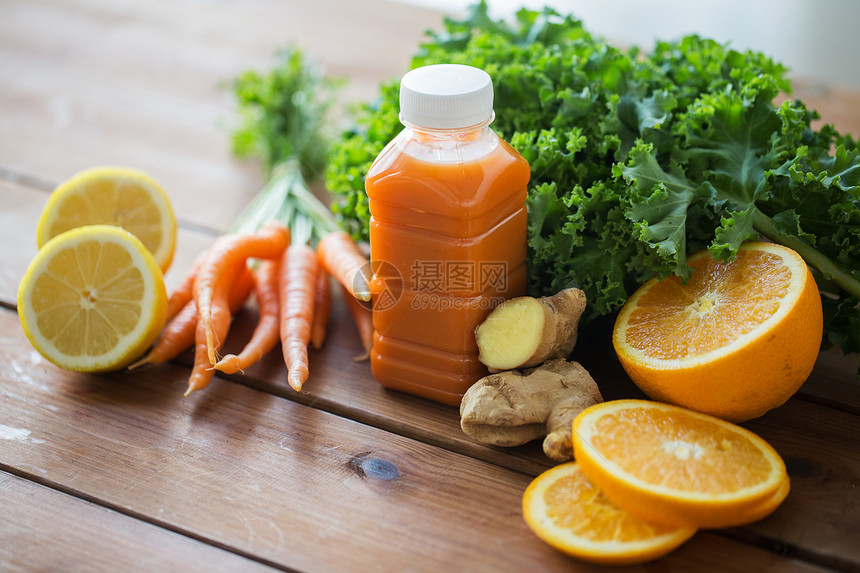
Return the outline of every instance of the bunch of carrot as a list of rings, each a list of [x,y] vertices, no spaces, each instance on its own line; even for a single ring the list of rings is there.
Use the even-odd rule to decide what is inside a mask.
[[[318,349],[323,345],[331,307],[330,274],[340,283],[367,352],[372,344],[372,327],[370,311],[356,302],[354,293],[370,296],[365,275],[359,274],[368,263],[348,234],[338,231],[330,233],[319,242],[316,250],[303,243],[291,243],[291,232],[283,225],[271,223],[254,232],[226,234],[218,238],[208,250],[198,256],[181,283],[169,298],[167,323],[159,339],[145,356],[129,367],[134,368],[166,362],[194,345],[194,360],[185,395],[208,386],[216,369],[229,374],[244,370],[259,360],[280,342],[288,372],[288,384],[299,392],[309,375],[308,344]],[[259,320],[250,339],[239,354],[219,355],[228,334],[233,315],[244,303],[253,290],[257,299]],[[253,272],[249,265],[251,259],[260,261]]]

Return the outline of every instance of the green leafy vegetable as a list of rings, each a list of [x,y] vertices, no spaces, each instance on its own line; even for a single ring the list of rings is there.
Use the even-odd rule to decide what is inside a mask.
[[[742,241],[763,236],[797,250],[809,263],[824,294],[826,345],[839,344],[847,353],[860,350],[860,175],[860,151],[855,140],[830,126],[811,127],[818,115],[798,101],[781,101],[791,88],[784,67],[759,53],[738,51],[698,35],[659,43],[648,54],[634,48],[624,51],[588,34],[580,21],[551,10],[519,10],[514,22],[492,21],[482,0],[463,20],[450,19],[415,53],[411,67],[440,62],[466,63],[484,68],[494,80],[496,120],[493,127],[527,158],[533,170],[529,188],[529,277],[532,294],[546,294],[571,286],[583,288],[596,315],[615,312],[639,284],[651,277],[690,276],[686,255],[707,247],[720,259],[732,259]],[[363,107],[351,129],[334,145],[326,172],[327,187],[337,195],[334,209],[342,225],[366,239],[369,214],[363,176],[380,150],[400,129],[396,80],[382,85],[378,100]]]
[[[306,58],[299,48],[289,47],[278,52],[275,64],[266,74],[250,69],[236,78],[231,86],[238,105],[239,123],[232,136],[233,150],[237,156],[259,156],[263,160],[269,179],[265,186],[240,214],[230,230],[236,232],[255,230],[268,221],[277,221],[290,228],[293,243],[314,243],[328,232],[336,228],[335,220],[328,208],[308,189],[307,181],[322,176],[331,142],[325,131],[327,113],[333,103],[338,83],[326,77],[321,66]]]

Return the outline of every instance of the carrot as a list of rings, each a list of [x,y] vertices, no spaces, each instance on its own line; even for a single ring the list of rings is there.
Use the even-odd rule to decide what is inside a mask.
[[[181,282],[170,296],[168,302],[166,321],[169,322],[182,310],[193,297],[193,289],[196,275],[208,255],[208,249],[199,254],[193,261],[191,266]]]
[[[280,334],[284,358],[288,371],[288,382],[293,389],[300,391],[309,374],[308,351],[315,300],[314,293],[319,263],[316,254],[312,248],[303,244],[289,246],[284,252],[280,267],[278,291],[280,295]]]
[[[325,341],[327,324],[330,316],[331,308],[331,300],[330,279],[329,275],[321,265],[318,270],[314,294],[314,312],[311,327],[311,344],[317,350],[321,349]]]
[[[229,296],[237,277],[241,272],[241,267],[247,268],[244,260],[232,267],[232,272],[226,272],[214,289],[211,306],[211,331],[207,329],[202,320],[197,321],[195,332],[195,357],[185,396],[195,391],[205,388],[210,382],[215,372],[208,354],[213,350],[217,354],[227,336],[232,318],[229,302]],[[213,338],[212,345],[209,340],[210,332]]]
[[[290,241],[290,232],[286,227],[276,224],[268,224],[254,233],[242,233],[223,235],[214,242],[206,260],[198,271],[194,286],[194,298],[197,305],[199,319],[205,331],[210,363],[214,365],[217,361],[215,345],[215,338],[213,314],[213,303],[214,293],[223,275],[237,264],[251,258],[270,259],[280,257]]]
[[[214,365],[215,369],[230,374],[247,368],[258,361],[276,345],[279,340],[279,299],[278,286],[280,259],[262,261],[258,267],[255,288],[259,311],[259,320],[251,337],[245,347],[238,355],[232,354],[225,355]]]
[[[365,354],[355,357],[355,361],[361,361],[369,359],[373,343],[374,329],[372,321],[372,311],[363,305],[358,300],[351,296],[347,290],[341,285],[344,300],[356,326],[363,346],[365,350]]]
[[[184,395],[187,396],[193,392],[204,388],[209,385],[214,375],[214,370],[209,362],[208,354],[209,345],[206,339],[207,335],[206,329],[202,322],[198,320],[195,324],[195,343],[194,360],[191,373],[188,382],[188,387]]]
[[[147,365],[157,365],[174,358],[194,344],[194,333],[197,322],[197,312],[196,305],[192,299],[176,314],[164,328],[157,342],[145,356],[128,366],[129,371]]]
[[[255,287],[256,280],[253,273],[249,267],[245,264],[241,269],[230,292],[229,299],[229,305],[231,314],[235,314],[244,304],[251,292]]]
[[[198,320],[196,303],[190,299],[181,310],[168,322],[156,343],[144,357],[130,365],[127,369],[131,370],[146,365],[157,365],[174,358],[194,344],[196,325]],[[230,292],[229,301],[231,313],[235,313],[244,303],[254,286],[254,275],[246,265],[240,272]]]
[[[362,254],[349,234],[342,231],[332,231],[322,238],[317,246],[317,252],[321,263],[328,273],[332,276],[346,289],[350,297],[358,299],[365,302],[371,299],[368,274],[369,270],[368,261]]]

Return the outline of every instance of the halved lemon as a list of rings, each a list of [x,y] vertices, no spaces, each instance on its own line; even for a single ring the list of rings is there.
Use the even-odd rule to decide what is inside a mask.
[[[592,406],[580,413],[573,422],[573,445],[575,458],[591,481],[603,490],[613,503],[646,520],[672,525],[705,528],[731,527],[759,519],[776,509],[788,492],[788,478],[783,460],[767,442],[750,431],[721,419],[676,406],[644,400],[615,400]]]
[[[691,527],[676,527],[647,522],[617,507],[596,487],[587,478],[577,463],[571,462],[550,468],[533,480],[523,495],[523,514],[528,525],[537,536],[555,548],[580,559],[601,564],[629,564],[640,563],[661,557],[682,544],[697,531]]]
[[[48,360],[62,368],[76,371],[93,372],[119,369],[141,355],[157,339],[165,320],[167,296],[162,273],[149,250],[132,234],[118,227],[101,225],[79,227],[61,234],[47,242],[36,254],[19,286],[18,297],[18,311],[23,329],[31,344]]]
[[[162,272],[166,272],[172,262],[176,241],[177,224],[169,198],[159,184],[144,172],[130,168],[102,166],[79,172],[58,186],[51,195],[42,212],[37,231],[37,240],[39,249],[52,238],[68,230],[82,226],[100,224],[119,226],[137,236],[153,255]]]

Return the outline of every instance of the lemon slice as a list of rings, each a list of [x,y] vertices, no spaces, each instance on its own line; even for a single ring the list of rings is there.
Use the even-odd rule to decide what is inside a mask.
[[[48,241],[36,254],[19,286],[18,297],[18,311],[25,334],[37,351],[54,364],[68,370],[93,372],[119,369],[141,355],[157,338],[165,321],[167,296],[162,274],[151,253],[134,235],[118,227],[93,224],[68,231]]]
[[[68,230],[86,225],[102,224],[119,226],[134,234],[152,253],[162,272],[166,272],[172,261],[175,249],[177,226],[173,210],[168,197],[160,185],[145,173],[135,169],[105,166],[91,168],[73,176],[58,186],[51,195],[43,210],[37,229],[37,239],[39,249],[52,238]]]

